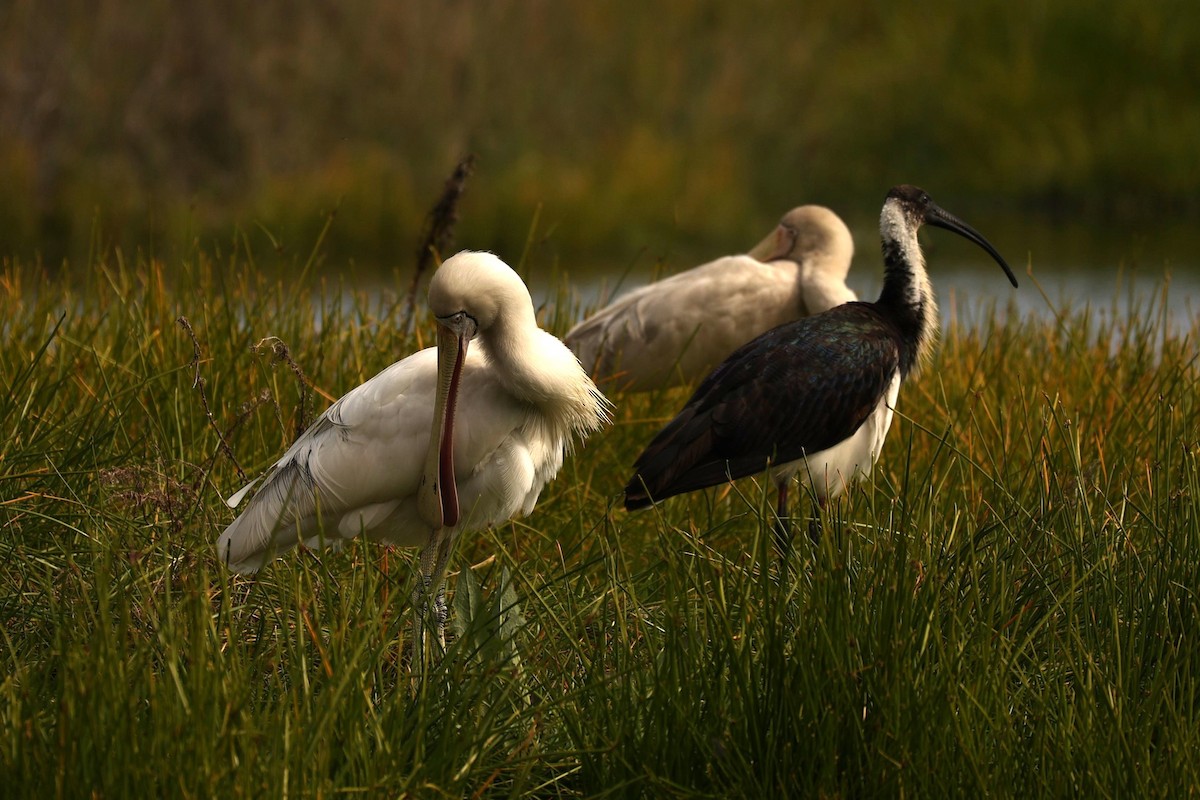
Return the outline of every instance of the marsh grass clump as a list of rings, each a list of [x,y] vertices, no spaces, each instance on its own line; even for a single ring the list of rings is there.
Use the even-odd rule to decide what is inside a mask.
[[[960,795],[979,794],[1173,796],[1200,783],[1200,658],[1195,587],[1200,586],[1200,436],[1194,330],[1167,318],[1164,294],[1138,298],[1128,311],[1064,307],[1045,317],[1019,318],[1012,308],[973,308],[971,326],[948,327],[935,366],[907,388],[875,475],[825,511],[823,540],[782,564],[772,557],[768,487],[753,478],[628,515],[617,504],[634,455],[687,397],[677,390],[620,399],[615,424],[571,457],[531,517],[459,541],[450,576],[457,629],[444,659],[414,684],[403,661],[417,554],[355,542],[339,552],[298,550],[249,579],[228,575],[212,546],[231,514],[220,499],[273,461],[312,412],[431,339],[425,317],[405,335],[404,287],[364,293],[299,270],[299,279],[271,281],[241,247],[171,265],[112,253],[75,280],[7,262],[0,277],[0,313],[7,343],[0,350],[0,643],[0,780],[16,796],[237,796],[365,791],[401,795],[585,796]],[[250,350],[267,335],[286,343],[296,369]],[[561,335],[572,317],[552,304],[541,315]]]

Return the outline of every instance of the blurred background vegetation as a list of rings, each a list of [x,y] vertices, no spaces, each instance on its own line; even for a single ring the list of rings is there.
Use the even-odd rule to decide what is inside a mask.
[[[1193,233],[1200,216],[1200,5],[1180,0],[1088,0],[897,3],[872,0],[686,0],[565,3],[554,0],[351,0],[176,3],[171,0],[4,0],[0,16],[0,253],[53,264],[119,246],[170,259],[202,242],[247,238],[295,253],[308,251],[336,209],[323,249],[334,258],[392,267],[410,263],[422,220],[456,162],[469,151],[479,158],[464,200],[459,243],[517,257],[536,218],[555,259],[625,259],[642,249],[713,255],[755,242],[785,209],[803,202],[825,202],[856,224],[869,226],[889,185],[916,182],[969,220],[988,214],[1066,221],[1090,231],[1131,228],[1165,216]]]

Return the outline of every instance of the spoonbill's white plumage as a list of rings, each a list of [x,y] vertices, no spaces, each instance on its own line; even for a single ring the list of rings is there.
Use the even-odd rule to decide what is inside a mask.
[[[786,542],[787,486],[794,475],[810,483],[820,504],[842,493],[855,476],[869,474],[879,454],[891,423],[901,383],[928,358],[939,328],[936,304],[917,233],[926,224],[952,231],[982,247],[999,265],[1015,288],[1017,279],[995,248],[976,230],[935,204],[926,192],[912,185],[895,186],[885,198],[880,225],[885,272],[882,293],[874,303],[854,302],[775,328],[738,349],[703,381],[679,414],[658,433],[634,463],[635,474],[624,491],[627,510],[642,508],[669,497],[771,469],[778,486],[778,532]]]
[[[413,592],[418,616],[431,593],[436,593],[439,629],[446,616],[441,584],[452,539],[462,531],[498,524],[514,516],[530,514],[544,485],[556,475],[574,441],[601,427],[608,420],[607,403],[571,352],[559,340],[538,327],[529,292],[517,274],[492,253],[462,252],[443,263],[431,280],[428,303],[438,322],[438,344],[393,364],[334,403],[271,468],[250,503],[219,537],[218,552],[231,569],[248,573],[297,543],[331,542],[361,535],[373,540],[421,548],[422,585]],[[475,337],[479,348],[467,346]]]
[[[793,209],[785,215],[774,231],[747,254],[724,257],[630,292],[574,327],[564,340],[597,379],[617,390],[645,391],[698,380],[742,344],[777,326],[857,299],[845,283],[855,248],[849,229],[835,213],[823,206],[807,205]]]

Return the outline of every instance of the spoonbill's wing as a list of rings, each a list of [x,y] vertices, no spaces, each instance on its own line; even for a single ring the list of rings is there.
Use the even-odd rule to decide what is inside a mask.
[[[218,541],[219,553],[235,571],[253,571],[276,553],[322,533],[328,538],[351,537],[394,516],[403,504],[414,504],[431,430],[437,371],[436,348],[430,348],[396,363],[339,399],[300,437],[270,469],[242,514],[227,528]],[[465,366],[455,434],[456,473],[464,480],[522,424],[521,406],[506,394],[482,355],[471,353]],[[427,530],[389,531],[383,538],[405,540],[429,535]],[[405,519],[404,524],[419,525],[415,513]]]
[[[616,377],[615,384],[640,390],[651,389],[699,378],[741,344],[775,326],[794,319],[799,314],[795,263],[782,261],[766,265],[747,255],[728,256],[632,291],[577,325],[563,341],[577,353],[584,368],[600,378]]]

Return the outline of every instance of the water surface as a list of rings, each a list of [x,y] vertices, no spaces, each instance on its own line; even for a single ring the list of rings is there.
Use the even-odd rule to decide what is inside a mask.
[[[1191,329],[1200,312],[1200,227],[1187,219],[1167,219],[1140,225],[1113,225],[999,217],[978,226],[1009,262],[1021,286],[1015,290],[986,253],[951,233],[937,229],[921,233],[930,275],[947,324],[970,324],[993,305],[1003,313],[1014,310],[1018,315],[1050,318],[1059,313],[1089,309],[1106,319],[1165,305],[1175,331]],[[703,261],[703,257],[672,255],[654,257],[648,252],[633,255],[627,263],[577,263],[566,267],[576,314],[654,280],[658,276],[679,272]],[[856,254],[847,284],[863,299],[876,299],[882,283],[882,262],[873,223],[862,221],[850,226],[855,232]],[[538,305],[553,302],[558,280],[531,274],[530,287]]]

